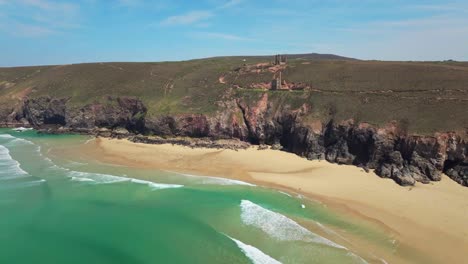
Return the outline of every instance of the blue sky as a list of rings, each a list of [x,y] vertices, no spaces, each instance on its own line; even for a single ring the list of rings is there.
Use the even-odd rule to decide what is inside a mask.
[[[368,0],[213,0],[184,1],[176,0],[0,0],[0,66],[59,64],[104,61],[150,61],[177,60],[224,55],[248,55],[286,53],[330,53],[363,59],[400,60],[468,60],[468,1]]]

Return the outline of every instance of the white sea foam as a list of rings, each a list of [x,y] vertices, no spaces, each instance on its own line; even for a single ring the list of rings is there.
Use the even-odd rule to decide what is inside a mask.
[[[15,137],[9,134],[0,134],[0,138],[7,139],[9,139],[9,141],[3,144],[6,146],[11,147],[17,147],[18,145],[22,146],[27,145],[31,145],[35,146],[37,152],[42,156],[41,149],[41,147],[28,140],[21,138]]]
[[[104,165],[114,167],[126,167],[128,166],[122,165],[111,163],[107,163],[96,160],[95,163],[97,163],[101,165]]]
[[[28,140],[21,138],[16,137],[9,134],[0,134],[0,139],[8,139],[12,140],[8,142],[17,143],[24,143],[30,145],[34,145],[34,143]]]
[[[364,264],[368,264],[368,262],[361,257],[351,252],[348,252],[347,255],[348,256],[354,259],[360,263]]]
[[[253,264],[280,264],[282,263],[278,261],[254,247],[250,245],[244,243],[238,240],[231,237],[227,236],[229,238],[237,244],[237,245],[246,256],[247,257],[251,260]]]
[[[292,197],[290,194],[282,191],[279,191],[279,193],[283,194],[289,197]]]
[[[389,264],[385,259],[381,258],[379,260],[384,264]]]
[[[9,134],[0,134],[0,138],[7,139],[14,139],[15,137]]]
[[[139,184],[143,184],[147,185],[153,189],[159,189],[176,188],[180,188],[184,186],[182,185],[173,184],[169,184],[155,183],[150,181],[142,180],[137,179],[129,178],[131,182]]]
[[[158,189],[179,188],[183,187],[183,185],[157,183],[149,181],[131,178],[118,176],[107,174],[94,173],[84,172],[72,171],[68,169],[64,169],[69,171],[68,174],[72,181],[92,182],[97,183],[104,184],[108,184],[122,182],[129,182],[137,184],[143,184],[148,186],[154,190]]]
[[[86,140],[84,144],[86,145],[87,144],[95,140],[95,138],[91,138],[91,139]]]
[[[92,179],[83,177],[76,177],[72,176],[71,179],[72,181],[87,182],[96,182]]]
[[[2,169],[0,172],[0,179],[8,179],[29,176],[29,174],[20,167],[20,163],[11,157],[9,150],[9,149],[2,145],[0,145],[0,167],[1,165]]]
[[[21,138],[16,138],[16,136],[12,142],[17,143],[22,143],[30,145],[35,145],[34,143],[28,140]]]
[[[279,240],[290,241],[301,241],[317,243],[341,249],[346,249],[345,247],[331,241],[314,233],[303,227],[293,220],[283,215],[264,208],[248,200],[242,200],[240,205],[241,207],[241,218],[244,224],[259,228],[272,237]]]
[[[28,182],[29,184],[34,185],[41,184],[47,182],[45,179],[40,179],[40,180]]]
[[[200,180],[202,184],[225,185],[238,185],[253,186],[251,187],[256,186],[256,185],[242,181],[217,177],[209,176],[194,175],[190,174],[178,173],[170,171],[167,172],[173,173],[187,177],[199,179]]]
[[[71,179],[75,178],[75,181],[79,181],[76,179],[90,179],[97,183],[106,184],[128,181],[130,180],[127,178],[111,175],[107,174],[93,173],[83,172],[73,171],[69,171],[68,175]]]
[[[12,184],[11,185],[1,186],[3,188],[10,189],[24,188],[36,186],[42,184],[46,182],[46,180],[45,179],[42,179],[34,181],[29,181]]]
[[[12,130],[19,132],[21,132],[33,130],[33,128],[17,127],[19,128],[15,128]]]
[[[68,160],[69,166],[77,167],[81,166],[85,166],[89,164],[87,163],[83,163],[69,160],[69,162]]]

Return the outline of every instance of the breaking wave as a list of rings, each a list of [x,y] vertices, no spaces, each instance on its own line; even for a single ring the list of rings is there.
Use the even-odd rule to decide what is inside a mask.
[[[50,164],[50,168],[66,174],[66,175],[71,181],[80,182],[85,182],[99,184],[108,184],[122,182],[129,182],[137,184],[143,184],[148,186],[153,189],[157,189],[178,188],[183,187],[183,185],[155,183],[150,181],[142,180],[126,177],[117,176],[109,174],[76,171],[56,165],[51,159],[43,155],[42,155],[40,146],[37,146],[37,150],[40,156],[42,156],[46,162]],[[86,165],[86,164],[70,161],[71,165]],[[4,147],[0,145],[0,166],[1,164],[2,147]],[[14,139],[16,137],[10,137]]]
[[[70,169],[68,175],[72,180],[77,181],[92,181],[98,183],[107,184],[120,182],[129,181],[129,179],[122,177],[107,174],[93,173],[86,172],[72,171]]]
[[[175,188],[179,188],[184,187],[183,185],[173,184],[168,184],[156,183],[149,181],[136,179],[130,178],[130,182],[134,183],[147,185],[153,189],[158,189]]]
[[[34,143],[28,140],[21,138],[17,138],[15,137],[12,142],[18,143],[22,143],[30,145],[35,145]]]
[[[28,140],[21,138],[16,137],[9,134],[0,134],[0,139],[8,139],[8,140],[5,144],[5,145],[10,146],[16,146],[16,144],[20,144],[33,145],[36,147],[36,152],[37,150],[40,154],[40,146],[39,146]]]
[[[280,191],[278,192],[289,197],[291,197],[293,196],[288,193],[283,191]]]
[[[19,128],[14,128],[13,130],[17,132],[21,132],[33,130],[33,128],[17,127]]]
[[[72,176],[71,179],[72,181],[85,182],[96,182],[92,179],[83,177],[76,177]]]
[[[20,187],[18,188],[25,187],[29,187],[39,185],[46,182],[46,180],[44,179],[40,179],[40,180],[25,182],[17,184],[15,184],[15,185],[16,188]]]
[[[73,171],[66,169],[64,169],[69,171],[68,175],[72,181],[89,182],[104,184],[108,184],[122,182],[129,182],[137,184],[141,184],[149,186],[152,189],[180,188],[184,185],[171,184],[167,184],[157,183],[149,181],[137,179],[118,176],[107,174],[94,173]]]
[[[204,176],[188,174],[180,173],[169,171],[167,172],[173,173],[187,177],[191,178],[195,178],[199,180],[202,184],[223,185],[240,185],[251,186],[253,187],[257,185],[238,180],[229,179],[217,177],[209,176]]]
[[[80,166],[84,166],[88,165],[88,163],[84,163],[73,161],[67,161],[69,162],[69,166],[79,167]]]
[[[1,167],[0,176],[0,180],[18,178],[30,176],[29,174],[20,167],[20,163],[11,157],[9,150],[5,146],[1,145],[0,146],[0,169]]]
[[[264,208],[248,200],[242,200],[240,205],[241,207],[241,219],[243,223],[260,229],[275,239],[287,241],[301,241],[317,243],[341,249],[346,249],[345,247],[331,241],[314,233],[303,227],[293,220],[283,215]]]
[[[30,145],[35,145],[34,143],[28,140],[21,138],[16,137],[9,134],[0,134],[0,139],[8,139],[10,143],[24,143]]]
[[[278,261],[254,247],[250,245],[244,243],[240,241],[229,236],[226,236],[229,238],[237,244],[237,245],[245,255],[247,257],[251,260],[253,264],[280,264],[282,263]]]
[[[16,182],[8,184],[4,184],[0,185],[0,189],[2,190],[9,189],[15,189],[31,187],[39,185],[44,183],[47,181],[44,179],[39,179],[41,180],[30,181]]]
[[[93,181],[93,182],[106,184],[119,182],[128,181],[125,178],[107,174],[94,173],[82,172],[74,171],[70,171],[68,175],[70,176],[72,180],[79,181]]]
[[[368,264],[368,262],[361,257],[351,252],[348,252],[347,255],[348,256],[360,263],[363,264]]]

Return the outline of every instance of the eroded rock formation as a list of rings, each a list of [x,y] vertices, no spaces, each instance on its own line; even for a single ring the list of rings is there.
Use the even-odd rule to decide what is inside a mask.
[[[192,146],[219,147],[227,147],[230,142],[220,144],[211,142],[206,139],[233,139],[254,144],[265,144],[275,146],[309,159],[325,159],[331,162],[341,164],[351,164],[374,170],[381,177],[390,178],[401,185],[412,185],[416,182],[428,183],[432,181],[439,181],[443,172],[461,185],[468,186],[468,146],[465,135],[453,133],[438,133],[433,136],[408,135],[395,123],[390,123],[386,126],[378,128],[365,123],[356,123],[352,120],[338,122],[333,119],[324,123],[317,121],[308,121],[306,117],[312,110],[305,104],[295,110],[287,105],[276,105],[269,101],[268,93],[264,93],[257,101],[247,102],[239,98],[222,101],[221,110],[212,115],[190,114],[147,116],[147,109],[140,99],[128,97],[108,97],[104,102],[75,107],[67,98],[44,97],[33,99],[27,99],[10,113],[2,113],[2,119],[15,123],[28,123],[33,127],[55,133],[72,132],[121,137],[131,137],[135,142],[157,143],[166,142],[163,138],[146,136],[153,135],[168,137],[182,137],[199,138],[198,143],[190,143],[187,139],[181,140],[170,139],[172,143]],[[236,143],[243,149],[243,143]]]

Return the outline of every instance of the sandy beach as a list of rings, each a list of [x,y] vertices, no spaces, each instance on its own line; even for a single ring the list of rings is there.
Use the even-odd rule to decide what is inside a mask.
[[[464,263],[468,245],[468,189],[457,184],[447,177],[443,177],[442,181],[426,185],[418,184],[413,187],[402,187],[396,184],[392,180],[380,178],[372,172],[367,173],[362,169],[357,167],[332,164],[325,161],[309,161],[290,153],[272,150],[258,150],[254,148],[236,151],[232,150],[196,149],[181,146],[136,144],[125,140],[98,138],[83,146],[83,153],[103,162],[130,166],[168,170],[236,179],[264,186],[301,194],[321,202],[332,208],[370,221],[398,235],[398,240],[409,248],[428,256],[436,263]]]

